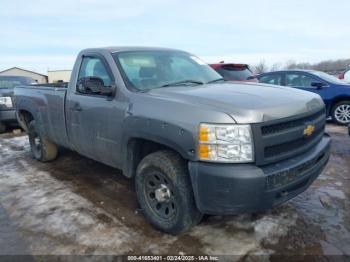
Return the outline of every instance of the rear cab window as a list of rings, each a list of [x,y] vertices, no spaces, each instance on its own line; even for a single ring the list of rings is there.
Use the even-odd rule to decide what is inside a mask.
[[[22,85],[22,82],[21,82],[17,80],[1,80],[0,78],[0,88],[13,88],[17,86]]]
[[[0,76],[0,88],[6,88],[11,89],[17,86],[29,84],[31,84],[35,82],[33,79],[29,78],[12,76]]]

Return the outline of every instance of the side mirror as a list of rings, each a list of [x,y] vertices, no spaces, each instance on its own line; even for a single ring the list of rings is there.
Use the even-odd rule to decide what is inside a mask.
[[[93,94],[108,95],[112,95],[114,91],[113,87],[109,86],[104,86],[104,82],[101,78],[97,77],[84,77],[80,79],[79,79],[77,83],[77,91],[81,93],[88,94]]]
[[[312,87],[316,87],[316,88],[320,89],[326,86],[326,84],[322,82],[312,82],[311,85]]]

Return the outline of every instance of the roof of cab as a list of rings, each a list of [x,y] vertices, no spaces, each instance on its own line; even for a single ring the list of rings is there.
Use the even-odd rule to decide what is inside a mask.
[[[112,46],[108,47],[90,48],[82,50],[83,52],[92,51],[107,51],[111,53],[123,52],[128,51],[171,51],[184,52],[184,51],[176,49],[167,48],[159,47],[152,47],[134,46]]]

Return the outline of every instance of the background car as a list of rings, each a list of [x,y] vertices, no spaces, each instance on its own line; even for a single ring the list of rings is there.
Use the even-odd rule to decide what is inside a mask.
[[[350,85],[335,77],[320,71],[308,70],[285,70],[283,71],[278,71],[261,74],[257,76],[260,82],[268,84],[285,86],[297,88],[316,93],[320,95],[326,104],[327,115],[332,117],[333,121],[340,125],[348,125],[350,122]]]
[[[348,69],[343,72],[339,75],[339,79],[344,80],[346,82],[350,83],[350,66]]]
[[[258,82],[254,75],[247,64],[224,63],[223,63],[219,63],[215,64],[209,64],[212,68],[218,72],[225,80],[232,81],[237,81],[254,82]]]
[[[0,134],[6,131],[7,126],[17,124],[15,109],[13,106],[13,95],[14,87],[22,85],[27,85],[35,83],[35,80],[29,77],[17,76],[0,76]]]

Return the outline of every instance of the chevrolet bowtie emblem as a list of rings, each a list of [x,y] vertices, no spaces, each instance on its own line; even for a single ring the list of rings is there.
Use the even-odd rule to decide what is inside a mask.
[[[303,132],[304,136],[311,136],[313,133],[315,129],[315,126],[313,125],[307,125],[307,127],[305,128]]]

